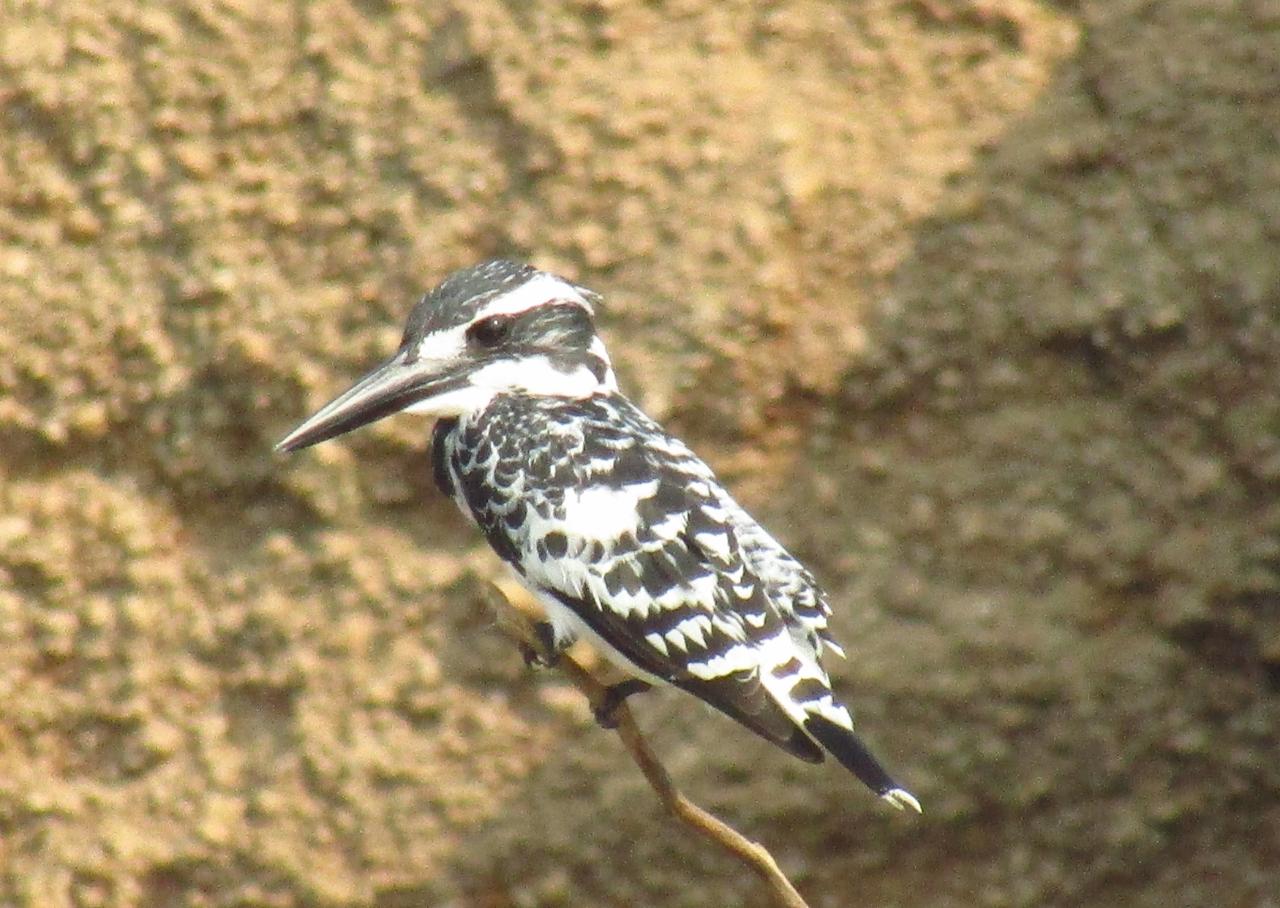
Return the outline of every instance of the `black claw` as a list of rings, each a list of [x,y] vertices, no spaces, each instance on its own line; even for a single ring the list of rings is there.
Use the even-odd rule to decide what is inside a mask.
[[[558,660],[562,650],[557,644],[553,627],[549,622],[541,621],[536,623],[532,626],[540,644],[536,647],[522,642],[518,645],[527,668],[544,668],[554,666]]]
[[[537,648],[523,641],[518,641],[517,644],[520,654],[527,668],[544,667],[545,661],[543,654],[539,652]]]
[[[629,696],[652,689],[652,684],[639,679],[629,679],[606,687],[602,699],[593,706],[594,717],[601,727],[607,729],[615,729],[618,724],[617,709]]]

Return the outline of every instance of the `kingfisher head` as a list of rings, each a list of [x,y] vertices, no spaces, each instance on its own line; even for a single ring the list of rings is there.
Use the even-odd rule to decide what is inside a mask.
[[[277,444],[277,450],[294,451],[329,439],[403,410],[439,417],[466,415],[484,409],[497,394],[510,393],[580,398],[617,389],[607,352],[594,327],[592,302],[596,295],[566,280],[523,264],[497,260],[457,271],[424,296],[411,312],[398,350],[299,426]]]

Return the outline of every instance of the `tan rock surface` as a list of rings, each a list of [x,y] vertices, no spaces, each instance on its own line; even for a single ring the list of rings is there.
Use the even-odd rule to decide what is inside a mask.
[[[407,417],[287,460],[270,453],[275,439],[390,348],[416,295],[450,269],[501,253],[563,271],[607,294],[604,328],[630,391],[699,450],[830,587],[852,659],[834,668],[869,737],[926,804],[922,820],[890,814],[835,768],[803,766],[671,693],[641,700],[637,713],[686,790],[772,849],[815,905],[1260,905],[1280,891],[1280,366],[1280,7],[1270,0],[1079,0],[503,3],[495,0],[71,4],[35,0],[0,6],[0,903],[27,906],[764,905],[754,881],[662,818],[634,768],[553,673],[531,676],[478,609],[476,588],[497,564],[428,484],[422,423]]]

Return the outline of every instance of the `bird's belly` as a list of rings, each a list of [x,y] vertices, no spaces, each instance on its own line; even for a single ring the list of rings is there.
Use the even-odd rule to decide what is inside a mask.
[[[643,670],[605,640],[571,609],[551,596],[531,587],[513,568],[512,573],[535,598],[542,607],[554,630],[556,642],[586,639],[615,666],[626,673],[655,685],[670,685],[669,681]]]

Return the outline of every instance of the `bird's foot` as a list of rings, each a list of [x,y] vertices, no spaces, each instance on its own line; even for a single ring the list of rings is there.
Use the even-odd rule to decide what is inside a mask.
[[[564,648],[558,644],[553,626],[547,620],[534,623],[533,628],[538,640],[537,646],[521,641],[519,648],[527,668],[545,668],[555,666]]]
[[[629,696],[646,691],[651,689],[652,685],[642,680],[633,678],[606,687],[600,701],[593,705],[593,714],[598,724],[604,729],[615,729],[618,724],[617,709]]]

